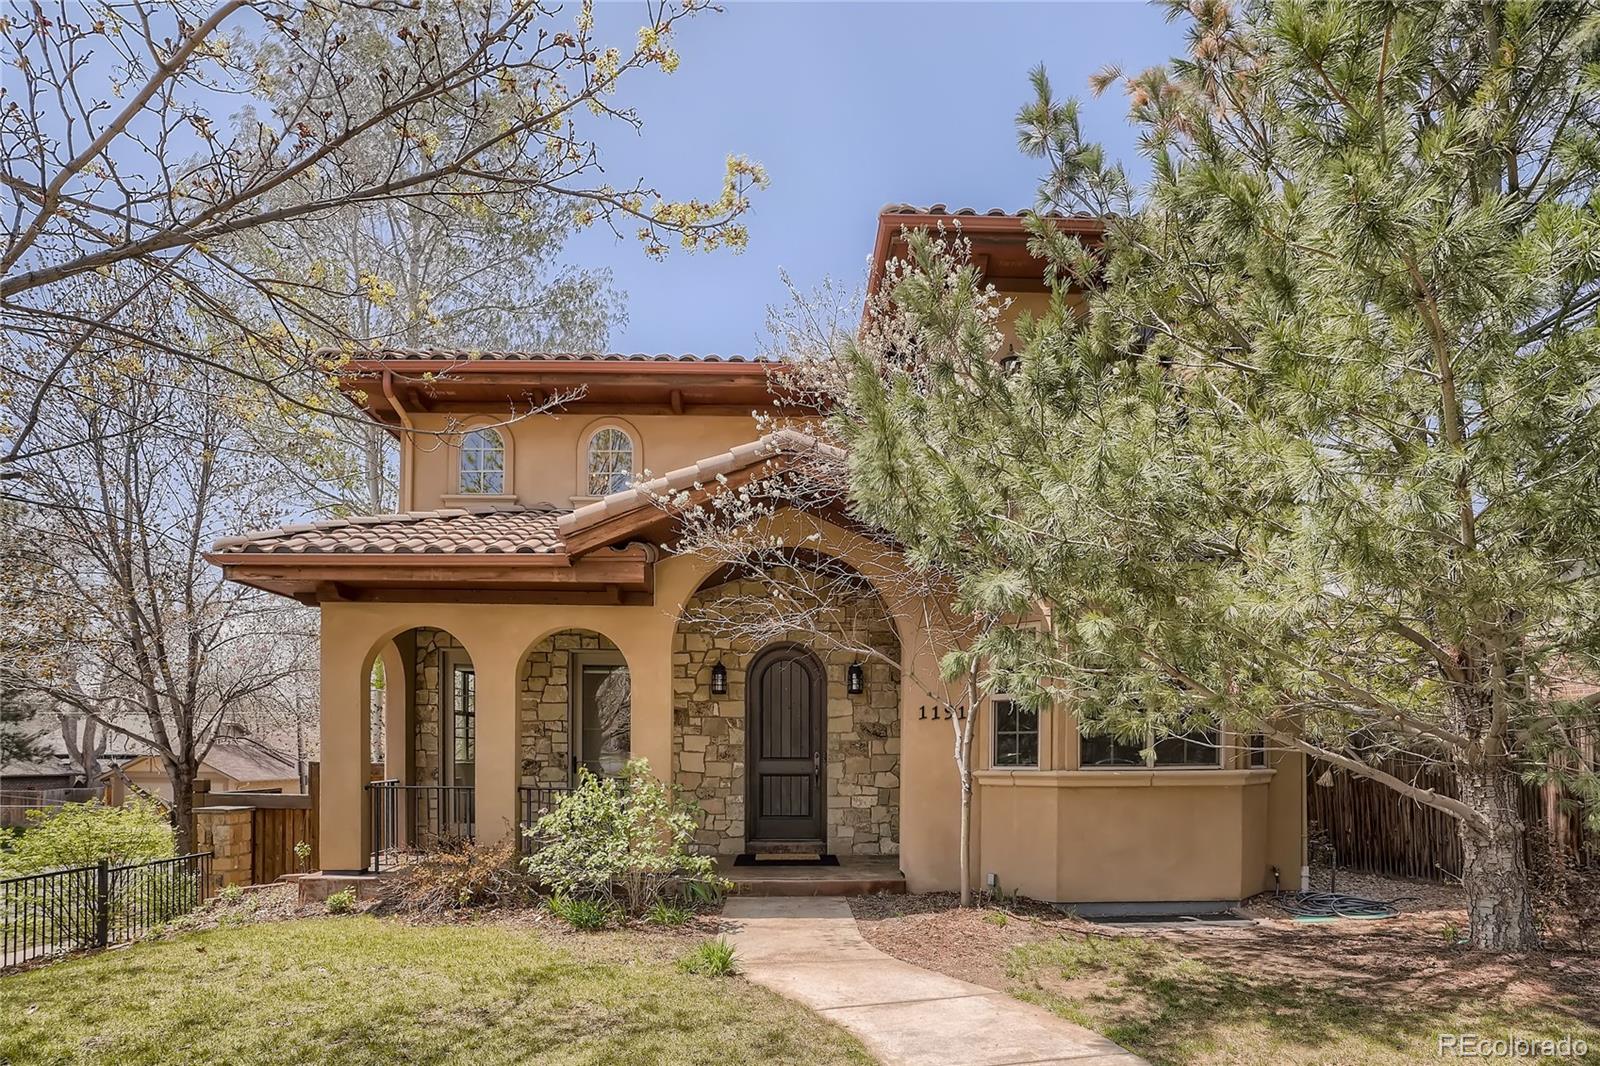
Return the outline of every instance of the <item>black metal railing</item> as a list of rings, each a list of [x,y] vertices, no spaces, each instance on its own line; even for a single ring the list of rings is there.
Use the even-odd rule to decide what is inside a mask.
[[[518,786],[519,806],[519,847],[525,855],[533,850],[534,838],[525,831],[533,828],[540,818],[554,810],[561,800],[572,791],[568,786],[544,787]]]
[[[0,970],[36,959],[133,940],[190,911],[210,895],[211,852],[204,852],[148,862],[112,865],[108,861],[0,880]]]
[[[412,785],[393,780],[371,782],[367,786],[370,807],[371,869],[376,873],[401,854],[475,839],[475,789],[465,785]]]

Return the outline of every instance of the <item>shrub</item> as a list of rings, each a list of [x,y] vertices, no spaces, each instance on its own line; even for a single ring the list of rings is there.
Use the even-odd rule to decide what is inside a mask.
[[[536,880],[520,867],[514,841],[480,844],[462,841],[444,841],[418,855],[393,883],[390,896],[398,910],[422,914],[436,914],[468,908],[495,908],[527,905],[535,900]]]
[[[604,897],[584,897],[574,898],[559,892],[549,898],[548,906],[552,914],[579,930],[591,931],[604,928],[612,924],[616,917],[615,903]]]
[[[230,884],[222,887],[217,894],[218,901],[224,904],[232,905],[237,903],[244,897],[244,890],[240,885]]]
[[[733,947],[723,937],[701,943],[678,962],[679,969],[687,973],[712,977],[723,977],[735,973],[735,953]]]
[[[69,867],[92,865],[103,859],[120,864],[172,857],[175,853],[175,835],[160,806],[136,799],[120,807],[108,806],[96,801],[66,804],[50,810],[27,811],[27,831],[11,838],[0,852],[0,875],[13,876]]]
[[[696,885],[722,890],[712,859],[689,852],[697,822],[697,809],[652,775],[644,760],[628,761],[622,778],[600,778],[580,769],[579,785],[528,832],[538,849],[526,862],[527,869],[554,893],[573,899],[600,898],[619,903],[628,915],[639,916],[660,898],[681,898],[692,893]]]
[[[293,853],[296,859],[297,871],[304,872],[308,870],[311,853],[311,847],[306,841],[300,840],[293,845]]]
[[[329,894],[325,901],[325,906],[328,913],[337,915],[351,913],[356,909],[357,897],[355,888],[347,888]]]

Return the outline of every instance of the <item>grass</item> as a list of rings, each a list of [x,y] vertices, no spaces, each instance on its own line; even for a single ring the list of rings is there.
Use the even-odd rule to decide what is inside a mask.
[[[720,937],[714,940],[704,942],[700,944],[679,961],[679,969],[686,973],[710,977],[724,977],[732,975],[735,971],[735,952],[731,944]]]
[[[683,942],[667,945],[630,931],[554,938],[523,925],[493,922],[421,927],[363,915],[225,927],[74,959],[0,979],[0,1062],[15,1064],[350,1064],[586,1064],[792,1063],[808,1066],[872,1062],[854,1039],[801,1007],[744,982],[681,973],[670,961]]]
[[[1387,1066],[1437,1060],[1439,1033],[1475,1033],[1486,1037],[1583,1038],[1591,1048],[1600,1047],[1600,1028],[1549,1005],[1489,1001],[1477,994],[1450,995],[1437,980],[1419,987],[1414,995],[1395,994],[1380,982],[1331,984],[1298,976],[1291,968],[1235,967],[1222,960],[1184,955],[1167,940],[1093,937],[1026,943],[1011,948],[1005,962],[1012,993],[1101,1033],[1159,1066],[1194,1063],[1352,1064]]]

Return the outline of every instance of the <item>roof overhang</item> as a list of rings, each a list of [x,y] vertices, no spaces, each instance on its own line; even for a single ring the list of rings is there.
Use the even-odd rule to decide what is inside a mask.
[[[1044,264],[1027,250],[1030,237],[1022,214],[999,212],[979,213],[969,210],[950,210],[938,205],[924,210],[901,206],[887,208],[879,215],[868,283],[868,293],[876,293],[888,261],[907,255],[906,230],[932,229],[942,225],[950,232],[958,231],[970,243],[972,257],[987,281],[1003,292],[1045,292]],[[1094,246],[1103,240],[1106,224],[1103,218],[1085,215],[1045,215],[1060,230]]]
[[[457,414],[487,413],[505,415],[509,409],[528,411],[551,405],[552,411],[593,414],[747,414],[774,405],[767,378],[777,367],[771,362],[617,359],[386,358],[379,354],[352,356],[335,371],[341,392],[376,419],[392,426],[403,422],[397,404],[410,414],[438,409]]]
[[[205,556],[230,580],[295,599],[303,603],[418,601],[648,604],[653,602],[655,549],[645,544],[628,544],[576,558],[566,553],[473,555],[467,554],[231,553],[218,551]]]

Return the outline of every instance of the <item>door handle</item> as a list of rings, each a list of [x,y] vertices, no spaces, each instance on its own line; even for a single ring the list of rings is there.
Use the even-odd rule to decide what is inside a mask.
[[[813,752],[813,767],[814,777],[820,778],[820,752]]]

